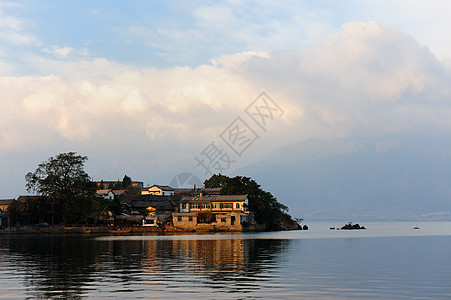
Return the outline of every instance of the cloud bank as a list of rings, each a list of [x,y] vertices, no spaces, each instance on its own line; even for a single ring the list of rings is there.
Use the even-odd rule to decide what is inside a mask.
[[[286,112],[248,155],[263,154],[294,141],[315,137],[335,137],[381,135],[395,133],[431,133],[449,130],[451,126],[450,85],[450,69],[446,62],[438,60],[429,50],[405,33],[377,23],[350,22],[343,25],[341,30],[308,49],[273,52],[245,52],[226,55],[212,59],[211,63],[194,67],[183,66],[161,69],[132,67],[101,58],[77,61],[33,57],[30,61],[38,68],[46,68],[53,75],[37,76],[0,76],[0,151],[4,153],[33,152],[36,148],[83,151],[89,156],[106,157],[102,162],[120,167],[125,151],[131,156],[153,153],[148,162],[130,160],[130,170],[140,174],[165,169],[165,165],[184,159],[190,159],[220,134],[229,123],[262,91],[266,91]],[[66,57],[72,49],[54,48],[49,50]],[[3,161],[4,169],[13,168],[17,161]],[[44,157],[39,157],[39,162],[56,153],[49,153]],[[14,19],[9,26],[14,29]],[[101,170],[95,176],[102,176]]]

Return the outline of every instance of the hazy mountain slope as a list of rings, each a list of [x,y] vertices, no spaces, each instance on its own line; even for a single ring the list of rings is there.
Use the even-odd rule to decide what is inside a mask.
[[[289,206],[293,216],[300,216],[310,219],[399,219],[425,218],[442,219],[451,217],[451,144],[447,139],[436,137],[432,138],[399,136],[381,140],[341,139],[331,141],[319,140],[308,140],[278,150],[259,163],[242,168],[237,172],[255,178],[268,190],[278,197],[279,201]]]

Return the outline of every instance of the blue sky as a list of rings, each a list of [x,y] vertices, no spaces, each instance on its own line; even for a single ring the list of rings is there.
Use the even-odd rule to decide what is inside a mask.
[[[195,157],[237,117],[246,117],[244,110],[263,90],[285,111],[267,132],[259,132],[260,140],[229,170],[257,161],[273,150],[301,140],[316,138],[326,139],[359,136],[380,136],[393,134],[444,133],[451,129],[450,80],[450,63],[451,43],[448,37],[451,22],[447,14],[451,5],[445,1],[381,1],[285,1],[281,4],[267,1],[0,1],[0,162],[2,166],[0,196],[10,197],[24,192],[24,174],[49,157],[64,151],[75,151],[89,157],[88,171],[93,177],[107,180],[121,178],[126,174],[145,183],[167,184],[177,173],[196,170]]]
[[[436,40],[446,41],[445,26],[449,23],[439,13],[441,8],[445,11],[447,4],[443,1],[431,1],[427,6],[417,1],[398,1],[394,4],[384,1],[286,1],[281,4],[276,4],[269,1],[249,1],[245,2],[231,1],[126,1],[20,1],[16,2],[1,2],[2,18],[11,21],[3,23],[3,30],[10,34],[9,44],[3,46],[8,61],[18,63],[10,72],[14,74],[45,73],[45,68],[32,69],[25,55],[37,55],[45,58],[70,60],[102,58],[138,67],[164,68],[179,65],[192,67],[209,63],[210,59],[223,55],[246,51],[273,51],[304,48],[316,43],[327,35],[335,32],[345,23],[351,21],[375,21],[396,27],[412,35],[418,34],[420,43],[426,43],[441,56],[443,49]]]

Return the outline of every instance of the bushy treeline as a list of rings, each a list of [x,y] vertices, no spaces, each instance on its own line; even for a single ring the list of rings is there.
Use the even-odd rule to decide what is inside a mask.
[[[77,155],[76,152],[60,153],[55,157],[50,157],[47,161],[40,163],[35,171],[27,173],[25,177],[26,181],[26,187],[29,192],[37,192],[41,197],[26,197],[25,201],[14,201],[9,207],[8,212],[12,223],[31,224],[38,222],[49,222],[53,224],[63,223],[64,224],[78,224],[85,223],[90,220],[95,221],[108,218],[108,211],[116,212],[120,208],[120,204],[116,201],[109,200],[96,196],[97,184],[91,181],[90,176],[84,171],[84,165],[87,160],[86,156]]]
[[[205,187],[210,188],[217,187],[221,187],[221,191],[220,194],[225,195],[247,194],[248,200],[248,210],[254,213],[255,221],[260,224],[275,225],[275,223],[284,222],[292,219],[287,213],[289,208],[278,201],[270,192],[264,191],[258,183],[249,177],[241,176],[230,177],[219,174],[215,174],[210,178],[204,182]]]

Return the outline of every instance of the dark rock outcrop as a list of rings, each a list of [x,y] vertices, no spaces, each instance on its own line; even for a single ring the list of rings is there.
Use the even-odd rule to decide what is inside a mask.
[[[346,230],[363,229],[367,229],[363,226],[358,225],[360,224],[355,224],[349,223],[341,227],[342,230]]]

